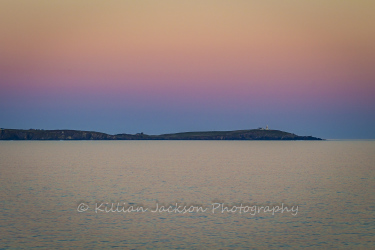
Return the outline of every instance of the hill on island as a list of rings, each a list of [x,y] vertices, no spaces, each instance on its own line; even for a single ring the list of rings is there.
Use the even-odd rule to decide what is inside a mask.
[[[222,131],[190,132],[177,133],[157,135],[149,135],[141,133],[135,134],[120,134],[112,135],[104,133],[92,131],[68,130],[51,130],[31,129],[27,130],[15,129],[0,129],[0,140],[323,140],[320,138],[309,136],[300,136],[290,133],[277,130],[254,129],[248,130]]]

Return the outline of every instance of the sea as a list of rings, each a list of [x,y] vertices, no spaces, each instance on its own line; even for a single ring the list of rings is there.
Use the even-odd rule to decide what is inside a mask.
[[[0,249],[105,249],[109,248],[132,249],[274,249],[283,248],[332,249],[375,249],[375,141],[328,141],[0,141]]]

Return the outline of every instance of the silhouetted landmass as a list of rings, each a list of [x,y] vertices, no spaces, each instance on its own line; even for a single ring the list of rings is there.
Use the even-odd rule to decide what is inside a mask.
[[[192,132],[156,135],[148,135],[140,133],[134,135],[130,134],[121,134],[111,135],[104,133],[92,131],[66,130],[45,130],[31,129],[27,130],[15,129],[0,129],[0,140],[321,140],[323,139],[310,136],[300,136],[290,133],[277,130],[254,129],[250,130],[222,131]]]

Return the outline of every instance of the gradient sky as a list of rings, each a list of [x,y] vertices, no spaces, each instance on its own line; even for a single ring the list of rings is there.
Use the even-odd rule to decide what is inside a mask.
[[[326,138],[375,138],[375,1],[369,0],[254,1],[242,0],[178,0],[143,0],[131,1],[109,0],[66,0],[62,1],[40,0],[0,0],[0,128],[28,128],[94,130],[113,134],[143,132],[149,134],[189,131],[248,129],[266,126],[302,135],[311,135]]]

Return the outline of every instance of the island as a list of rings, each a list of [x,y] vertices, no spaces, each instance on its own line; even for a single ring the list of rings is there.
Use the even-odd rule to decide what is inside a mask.
[[[4,129],[3,127],[0,131],[0,140],[323,140],[323,139],[311,136],[299,136],[295,134],[276,130],[265,129],[261,128],[257,129],[226,131],[187,132],[156,135],[148,135],[143,133],[131,134],[118,134],[112,135],[104,133],[92,131],[68,130],[54,130],[32,129],[27,130],[17,129]]]

